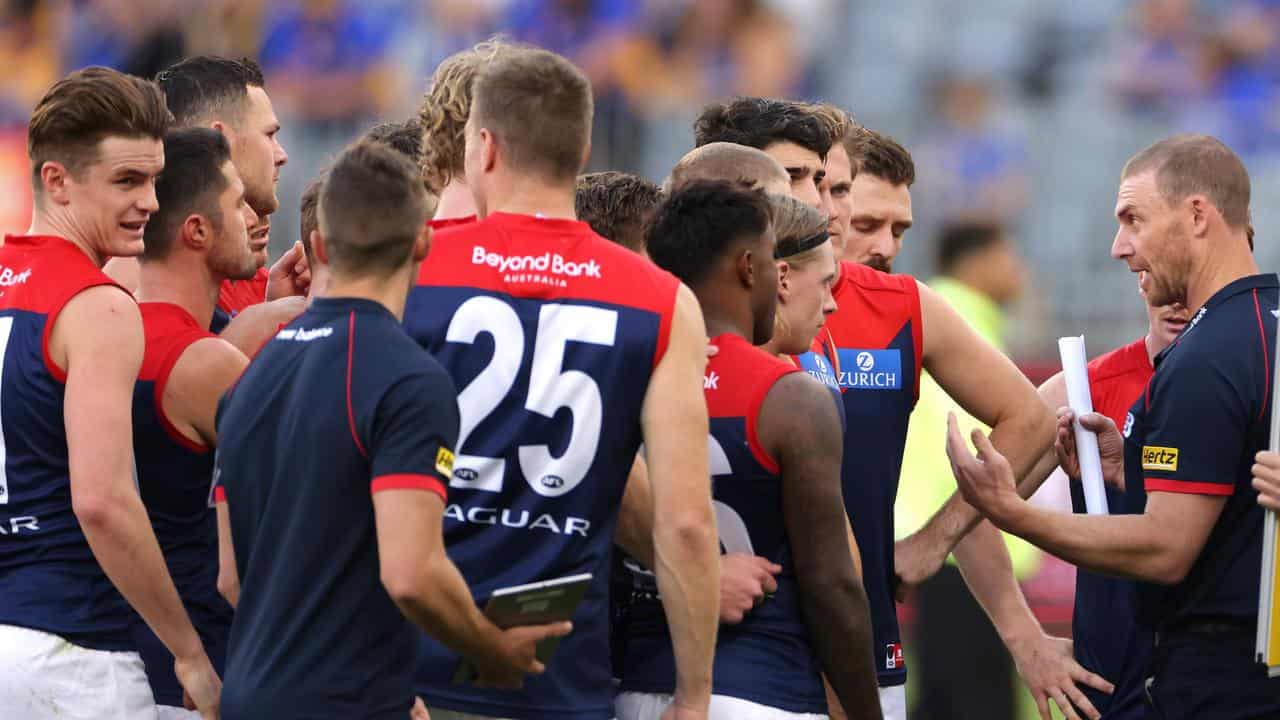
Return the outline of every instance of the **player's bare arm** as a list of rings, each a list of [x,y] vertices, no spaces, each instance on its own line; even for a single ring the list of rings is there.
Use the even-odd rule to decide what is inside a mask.
[[[538,674],[546,670],[536,657],[536,643],[546,637],[567,635],[572,627],[568,622],[528,626],[501,630],[486,618],[476,605],[462,575],[445,552],[442,533],[444,503],[439,495],[419,490],[386,490],[373,495],[381,581],[391,598],[406,616],[428,633],[475,664],[481,684],[515,689],[521,687],[525,674]]]
[[[782,571],[781,567],[765,558],[744,553],[730,553],[721,556],[721,579],[719,609],[721,623],[734,624],[742,622],[748,612],[767,596],[777,590],[776,574]],[[615,542],[646,568],[653,568],[653,500],[646,462],[638,455],[629,474],[619,514],[618,525],[615,531]]]
[[[131,293],[136,293],[140,283],[140,265],[137,257],[113,257],[108,260],[103,267],[103,272],[114,281]]]
[[[206,717],[217,717],[220,683],[174,587],[132,477],[132,392],[141,364],[144,343],[140,313],[132,299],[115,287],[102,286],[87,289],[68,302],[51,329],[49,348],[54,362],[66,372],[65,413],[73,509],[97,560],[115,586],[175,656],[176,675]]]
[[[215,420],[218,401],[242,374],[249,361],[245,354],[223,338],[204,338],[193,343],[183,352],[171,371],[170,382],[166,383],[163,399],[165,414],[183,434],[207,447],[216,446]]]
[[[217,502],[215,507],[218,535],[218,547],[219,569],[216,585],[219,592],[233,608],[237,606],[240,593],[240,583],[238,571],[235,562],[235,555],[229,513],[225,502]]]
[[[1000,528],[1024,538],[1048,552],[1090,571],[1163,584],[1175,584],[1184,579],[1199,555],[1227,500],[1223,497],[1154,491],[1149,494],[1144,514],[1105,516],[1054,512],[1035,507],[1021,498],[1014,486],[1013,475],[1008,463],[981,432],[975,431],[972,439],[978,450],[977,457],[969,453],[952,418],[948,434],[948,452],[957,481],[966,498],[988,516]],[[1082,425],[1099,433],[1099,449],[1103,460],[1104,476],[1123,475],[1122,440],[1113,422],[1104,416],[1093,414],[1082,417]],[[1059,415],[1058,441],[1060,461],[1065,471],[1074,476],[1078,473],[1071,422],[1075,415],[1064,409]]]
[[[668,347],[654,371],[644,401],[641,419],[654,501],[654,568],[672,637],[677,665],[676,706],[704,712],[710,699],[712,667],[718,621],[720,571],[718,534],[712,506],[707,446],[709,423],[702,383],[705,370],[707,338],[699,302],[683,283],[678,289]]]
[[[233,345],[246,356],[251,358],[274,336],[281,326],[290,322],[305,310],[307,302],[305,296],[293,295],[251,306],[238,313],[222,331],[220,337]]]
[[[848,521],[844,510],[840,470],[843,447],[840,421],[829,392],[806,373],[794,373],[780,379],[766,397],[760,411],[759,432],[762,443],[778,461],[781,469],[783,510],[810,639],[828,680],[849,718],[882,718],[872,648],[872,629],[867,598],[853,561]]]

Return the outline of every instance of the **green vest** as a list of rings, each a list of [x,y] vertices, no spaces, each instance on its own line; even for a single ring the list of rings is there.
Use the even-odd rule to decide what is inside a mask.
[[[911,416],[895,510],[895,530],[898,540],[921,528],[957,489],[945,450],[947,413],[955,411],[960,429],[967,441],[972,427],[988,428],[966,413],[925,371],[921,373],[919,400]],[[937,277],[928,285],[952,306],[986,342],[1003,351],[1004,313],[998,305],[986,296],[951,278]],[[1040,565],[1040,551],[1022,539],[1004,533],[1016,577],[1019,581],[1028,579]]]

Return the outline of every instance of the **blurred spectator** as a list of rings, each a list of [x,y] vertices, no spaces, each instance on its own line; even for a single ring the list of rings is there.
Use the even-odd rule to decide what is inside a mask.
[[[354,128],[361,122],[381,118],[390,102],[388,75],[392,72],[385,61],[395,23],[380,17],[376,5],[354,0],[297,0],[273,5],[273,15],[269,17],[259,60],[271,85],[273,97],[299,119],[306,123]]]
[[[1229,13],[1220,30],[1207,36],[1201,49],[1200,64],[1203,97],[1183,120],[1188,129],[1204,130],[1219,137],[1241,155],[1256,157],[1264,153],[1280,151],[1280,16],[1259,2],[1244,2]]]
[[[226,57],[251,57],[256,58],[262,42],[262,32],[266,9],[266,0],[209,0],[191,3],[188,16],[186,42],[188,56],[215,55]]]
[[[1134,32],[1121,31],[1117,38],[1118,45],[1111,66],[1114,76],[1112,84],[1115,93],[1128,109],[1144,114],[1170,113],[1195,94],[1196,45],[1197,38],[1193,28],[1193,0],[1139,0],[1135,7]]]
[[[58,30],[64,17],[50,3],[33,0],[11,0],[0,5],[0,66],[7,69],[5,82],[0,85],[0,128],[11,126],[24,127],[32,109],[51,84],[61,76]]]
[[[103,65],[148,78],[184,57],[186,52],[183,20],[184,4],[166,0],[83,0],[72,4],[71,35],[65,46],[67,69],[73,69],[90,65]]]
[[[938,94],[937,121],[921,146],[919,176],[924,205],[932,214],[955,218],[989,219],[1004,222],[1015,222],[1026,205],[1027,162],[1025,137],[1019,128],[1005,126],[994,112],[998,98],[989,79],[979,76],[952,76],[942,81]]]

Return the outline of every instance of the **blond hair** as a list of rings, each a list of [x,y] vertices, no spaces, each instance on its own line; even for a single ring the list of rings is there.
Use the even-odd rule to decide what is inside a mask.
[[[422,143],[421,166],[423,177],[432,191],[438,193],[455,178],[462,175],[465,143],[464,128],[471,111],[473,83],[485,66],[498,56],[520,46],[495,37],[446,58],[435,70],[419,111],[418,119],[422,127]]]

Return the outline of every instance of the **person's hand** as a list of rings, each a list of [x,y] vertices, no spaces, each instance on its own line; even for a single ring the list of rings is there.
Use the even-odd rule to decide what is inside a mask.
[[[269,269],[266,300],[270,301],[291,296],[305,296],[310,287],[311,271],[301,242],[296,240],[292,247],[281,256]]]
[[[189,658],[175,658],[174,667],[176,676],[184,691],[184,705],[186,709],[199,711],[202,720],[217,720],[220,716],[220,696],[222,684],[207,655],[202,649],[197,656]]]
[[[741,553],[731,553],[721,556],[720,621],[726,624],[739,624],[750,611],[764,600],[765,596],[778,590],[775,575],[781,572],[782,568],[764,558]]]
[[[925,536],[921,530],[894,544],[894,564],[896,580],[894,591],[897,602],[905,602],[906,596],[921,583],[936,574],[941,568],[948,554],[942,545]]]
[[[485,658],[485,662],[476,664],[478,676],[476,684],[481,687],[509,689],[518,689],[522,687],[524,676],[530,674],[542,674],[546,668],[536,657],[538,643],[544,639],[564,636],[572,632],[572,624],[567,621],[547,624],[512,627],[502,631],[498,643],[498,653]]]
[[[1101,692],[1111,694],[1115,687],[1108,681],[1078,664],[1073,657],[1072,640],[1040,634],[1024,642],[1011,642],[1009,648],[1019,674],[1033,695],[1041,717],[1045,720],[1051,720],[1049,701],[1053,702],[1068,720],[1081,720],[1077,710],[1091,720],[1099,720],[1101,715],[1076,684],[1087,685]]]
[[[677,695],[661,716],[661,720],[707,720],[708,716],[707,702],[701,703],[700,707],[695,703],[688,703]]]
[[[997,451],[985,434],[975,427],[971,434],[972,443],[977,450],[976,457],[970,453],[959,430],[957,421],[954,413],[948,413],[947,454],[960,491],[967,502],[999,526],[1008,513],[1022,501],[1017,492],[1012,470],[1006,458]]]
[[[1123,459],[1124,451],[1124,439],[1110,418],[1097,412],[1080,416],[1080,423],[1083,429],[1096,433],[1104,482],[1122,491],[1125,487]],[[1076,415],[1068,406],[1057,409],[1057,424],[1055,446],[1060,465],[1070,479],[1080,480],[1080,472],[1073,425]]]
[[[415,697],[415,700],[410,712],[410,720],[430,720],[430,715],[421,697]]]
[[[1272,451],[1260,451],[1255,457],[1255,463],[1252,468],[1253,486],[1259,493],[1258,503],[1264,507],[1280,513],[1280,454]]]

